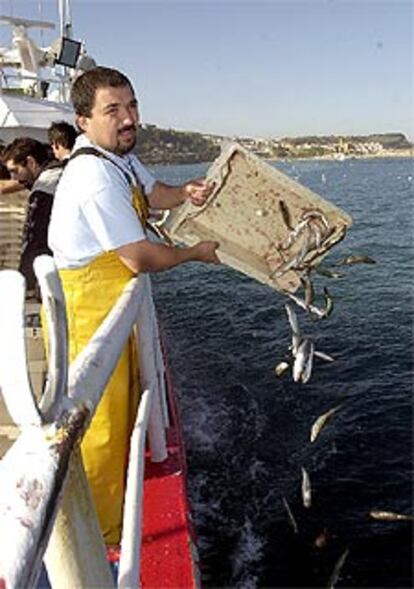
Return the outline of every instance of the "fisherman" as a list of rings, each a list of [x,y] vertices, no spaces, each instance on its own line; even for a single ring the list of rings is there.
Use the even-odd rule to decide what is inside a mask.
[[[48,137],[49,143],[53,151],[55,158],[60,161],[66,161],[70,156],[78,134],[74,126],[64,121],[55,121],[50,126],[48,130]]]
[[[214,187],[203,180],[190,181],[180,186],[171,186],[157,181],[132,152],[135,145],[139,118],[138,105],[131,82],[119,71],[104,67],[97,67],[82,74],[73,84],[71,97],[75,111],[77,125],[82,134],[77,138],[73,152],[64,171],[56,195],[49,232],[49,243],[59,270],[65,294],[68,314],[70,361],[81,351],[110,311],[129,279],[142,272],[158,272],[188,261],[220,263],[216,253],[218,242],[205,241],[188,248],[179,248],[152,241],[147,232],[148,209],[172,209],[188,200],[199,206],[203,205]],[[81,446],[83,459],[106,544],[117,544],[120,538],[125,475],[127,464],[128,442],[137,404],[137,369],[132,376],[134,352],[131,342],[124,349]]]
[[[24,190],[24,188],[18,181],[11,179],[10,173],[4,163],[0,159],[0,195],[12,194]],[[0,158],[1,156],[1,150],[0,152]]]
[[[12,179],[29,190],[28,205],[23,233],[23,238],[19,270],[25,277],[28,296],[37,290],[37,282],[33,270],[33,261],[38,255],[51,253],[47,243],[47,235],[50,216],[55,190],[61,174],[62,170],[52,158],[48,145],[28,137],[22,137],[16,139],[6,147],[1,157],[7,167]]]

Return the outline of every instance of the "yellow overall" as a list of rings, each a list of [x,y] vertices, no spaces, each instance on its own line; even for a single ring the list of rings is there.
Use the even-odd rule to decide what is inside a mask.
[[[139,395],[138,372],[135,349],[131,337],[123,351],[81,445],[83,461],[97,510],[103,536],[106,544],[117,544],[120,540],[130,432],[134,422]],[[114,252],[105,252],[87,265],[76,269],[65,269],[59,271],[66,301],[69,335],[69,362],[73,360],[87,344],[109,312],[133,274]],[[131,184],[133,205],[144,226],[148,215],[148,207],[144,196],[139,187]]]

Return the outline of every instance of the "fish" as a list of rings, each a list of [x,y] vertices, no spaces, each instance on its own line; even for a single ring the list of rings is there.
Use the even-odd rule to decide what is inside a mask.
[[[312,503],[312,493],[309,475],[308,474],[304,467],[302,467],[302,483],[301,487],[303,504],[305,508],[310,508]]]
[[[318,417],[311,427],[310,438],[310,442],[312,443],[316,440],[324,426],[325,426],[333,415],[337,412],[341,405],[338,405]]]
[[[334,305],[332,297],[329,292],[327,287],[323,288],[325,303],[324,318],[328,317],[332,312],[334,307]]]
[[[300,336],[301,334],[298,321],[297,316],[292,306],[287,303],[285,305],[285,309],[287,313],[289,322],[293,333]]]
[[[369,514],[373,519],[384,521],[414,521],[414,515],[408,514],[401,514],[393,512],[387,511],[376,510],[372,510]]]
[[[275,368],[275,372],[276,376],[281,377],[286,371],[289,367],[289,363],[285,361],[283,361],[278,364],[277,364]]]
[[[338,580],[340,573],[349,553],[349,547],[347,547],[343,553],[341,555],[335,565],[332,573],[329,579],[327,586],[330,589],[334,589],[335,586]]]
[[[307,211],[301,215],[301,219],[305,220],[309,220],[318,219],[321,221],[324,226],[326,231],[329,230],[330,226],[324,214],[319,211],[315,210],[310,210],[312,211]]]
[[[364,255],[350,255],[334,263],[334,266],[349,265],[357,264],[361,263],[370,264],[374,264],[378,263],[372,258],[368,256]]]
[[[280,243],[280,249],[284,250],[288,249],[296,242],[298,238],[308,226],[309,222],[309,218],[298,223],[290,232],[284,242]]]
[[[298,346],[295,357],[293,367],[293,378],[295,382],[300,382],[304,384],[309,380],[312,371],[314,351],[314,343],[308,338],[303,338]]]
[[[317,267],[314,268],[315,272],[321,275],[329,278],[338,279],[344,277],[345,275],[344,273],[330,270],[331,269],[323,268],[317,266]]]
[[[293,231],[293,228],[291,215],[288,207],[284,201],[280,199],[279,203],[279,206],[282,216],[283,221],[289,231]]]
[[[297,523],[294,517],[290,507],[285,497],[283,496],[282,495],[282,500],[288,515],[289,520],[292,526],[294,533],[298,533],[299,531]]]
[[[301,298],[287,291],[284,291],[286,295],[300,307],[314,315],[320,319],[325,318],[326,314],[325,310],[323,310],[312,304],[307,304],[305,299],[301,299]]]
[[[325,353],[318,350],[315,350],[314,353],[315,356],[319,358],[328,362],[334,362],[335,360],[333,357],[328,354]]]
[[[304,300],[307,307],[308,307],[313,303],[315,294],[312,281],[311,280],[309,276],[310,275],[308,275],[300,277],[300,281],[304,289],[305,296]]]

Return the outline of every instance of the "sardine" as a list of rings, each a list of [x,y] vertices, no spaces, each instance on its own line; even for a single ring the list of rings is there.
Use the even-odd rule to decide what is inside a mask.
[[[309,475],[306,470],[302,466],[302,483],[301,487],[303,504],[305,508],[310,508],[312,503],[312,493]]]
[[[408,514],[401,514],[393,512],[385,511],[373,510],[368,514],[374,519],[384,521],[414,521],[414,515]]]
[[[314,343],[310,341],[309,351],[307,359],[304,368],[301,379],[302,384],[304,384],[308,382],[311,376],[313,366],[314,350]]]
[[[339,558],[335,565],[332,573],[329,579],[327,586],[330,589],[334,589],[339,577],[341,571],[344,564],[349,553],[349,548],[346,548],[346,549]]]
[[[299,222],[290,232],[284,242],[280,243],[280,249],[283,250],[289,249],[297,240],[304,230],[308,227],[309,221],[307,218],[306,220]]]
[[[285,497],[283,495],[282,500],[288,515],[289,520],[292,526],[294,533],[298,533],[299,532],[297,523],[294,517],[290,507]]]
[[[319,211],[315,210],[311,210],[306,212],[301,215],[301,219],[305,220],[310,219],[308,220],[316,219],[314,218],[321,220],[321,221],[325,227],[326,231],[330,228],[329,223],[326,218],[324,214]]]
[[[376,264],[376,261],[370,257],[365,255],[350,255],[338,261],[333,266],[350,265],[362,263],[369,264]]]
[[[308,274],[302,277],[301,276],[300,281],[304,289],[304,292],[305,298],[304,298],[306,306],[308,307],[313,304],[315,294],[313,284]]]
[[[322,429],[341,406],[342,405],[338,405],[325,413],[319,416],[313,424],[311,428],[310,438],[310,442],[313,443],[317,438]]]
[[[289,363],[285,361],[283,361],[278,364],[277,364],[275,368],[275,372],[276,376],[281,377],[286,371],[289,367]]]
[[[341,278],[345,276],[345,274],[341,272],[332,271],[328,269],[316,266],[314,269],[316,273],[321,274],[319,275],[325,276],[329,278],[337,279]]]
[[[297,316],[292,306],[287,303],[286,302],[285,307],[288,317],[289,323],[291,327],[293,333],[300,336],[301,333],[300,330],[298,321]]]
[[[314,345],[312,341],[308,338],[303,338],[298,347],[296,353],[293,366],[293,378],[295,382],[300,382],[304,384],[308,381],[311,375],[313,365]]]
[[[323,289],[325,301],[325,313],[324,317],[327,317],[332,313],[334,306],[333,300],[326,286]]]
[[[328,362],[334,362],[335,360],[333,357],[328,354],[325,353],[318,350],[315,350],[314,353],[315,356],[319,358]]]
[[[291,215],[288,207],[284,201],[280,199],[279,204],[279,206],[282,216],[283,221],[288,229],[290,230],[288,231],[293,231],[293,228]]]

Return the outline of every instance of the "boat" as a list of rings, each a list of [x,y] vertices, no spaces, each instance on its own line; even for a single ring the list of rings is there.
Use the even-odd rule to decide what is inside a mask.
[[[57,411],[48,406],[47,394],[54,396],[53,408],[57,408],[57,397],[71,405],[70,414],[80,413],[73,396],[77,378],[67,363],[64,330],[65,316],[60,316],[50,334],[49,365],[46,361],[39,315],[40,304],[35,300],[25,298],[23,281],[17,270],[28,194],[0,195],[0,274],[2,336],[0,344],[0,517],[6,517],[1,526],[0,587],[36,587],[39,577],[44,579],[43,556],[52,586],[82,587],[91,586],[114,587],[117,569],[119,587],[158,587],[161,579],[164,587],[199,587],[200,579],[195,535],[187,496],[185,451],[173,385],[162,350],[149,281],[135,278],[127,288],[124,298],[135,292],[141,304],[124,314],[114,309],[116,327],[102,325],[116,342],[108,366],[114,363],[138,315],[138,307],[145,310],[148,350],[141,350],[141,370],[146,376],[145,387],[131,442],[124,531],[121,546],[104,547],[91,503],[83,513],[85,488],[77,486],[76,472],[81,469],[75,447],[81,433],[74,434],[68,422],[68,406]],[[86,52],[84,43],[73,38],[69,1],[60,0],[60,34],[48,47],[39,47],[30,35],[34,29],[54,31],[55,23],[10,16],[0,16],[0,24],[11,29],[10,47],[0,47],[0,142],[5,144],[20,136],[29,136],[42,141],[47,141],[47,128],[56,120],[74,121],[74,113],[69,101],[71,82],[81,73],[97,64]],[[48,258],[39,263],[45,298],[63,309],[63,299],[53,262]],[[57,421],[66,423],[68,437],[73,436],[71,450],[58,456],[44,438],[54,437],[53,447],[58,443],[55,435]],[[45,488],[30,515],[22,516],[28,502],[19,503],[22,488],[32,493],[42,475]],[[45,392],[45,381],[55,377],[56,363],[60,374],[69,375],[60,380],[59,390]],[[67,527],[65,519],[72,508],[77,516],[82,513],[83,526]],[[85,371],[91,370],[89,363],[79,359]],[[100,390],[95,388],[96,402],[103,389],[103,380]],[[33,472],[28,468],[27,461],[37,464]],[[117,327],[117,321],[125,321],[122,328]],[[151,355],[155,350],[157,359],[155,364]],[[20,395],[16,404],[16,389]]]

